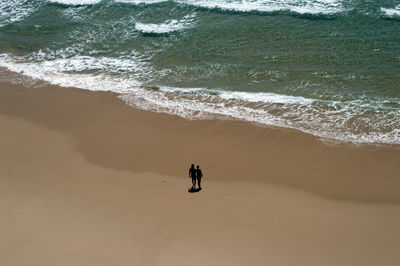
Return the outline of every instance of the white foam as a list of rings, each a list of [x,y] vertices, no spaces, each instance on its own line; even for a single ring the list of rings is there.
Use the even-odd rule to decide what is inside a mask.
[[[303,97],[297,96],[293,96],[285,95],[270,93],[264,93],[260,92],[258,93],[236,92],[222,92],[219,96],[224,99],[230,100],[235,99],[248,102],[268,103],[279,104],[300,104],[307,105],[312,103],[315,101],[312,99],[307,99]]]
[[[274,11],[287,10],[299,13],[309,13],[313,14],[322,13],[334,13],[343,11],[344,9],[341,4],[341,1],[337,0],[307,0],[303,1],[277,0],[272,0],[268,1],[264,0],[238,0],[234,1],[228,0],[207,0],[203,1],[195,0],[177,0],[177,2],[181,2],[192,5],[210,8],[217,8],[229,10],[240,11],[253,11],[270,12]]]
[[[237,100],[246,102],[257,103],[282,104],[300,104],[307,105],[312,103],[316,100],[312,99],[308,99],[300,96],[294,96],[272,93],[256,92],[252,93],[248,92],[232,91],[227,91],[215,90],[203,88],[181,88],[161,87],[160,91],[171,93],[188,94],[196,94],[215,95],[222,99],[229,100]]]
[[[145,23],[136,22],[135,26],[136,30],[137,30],[144,33],[152,33],[161,34],[168,33],[184,29],[191,26],[194,18],[194,15],[188,15],[183,18],[184,19],[179,20],[173,19],[174,20],[169,20],[164,23],[157,24]]]
[[[100,0],[48,0],[49,2],[62,4],[67,5],[91,5],[96,4],[102,1]]]
[[[137,80],[140,78],[146,79],[145,75],[151,75],[151,71],[144,62],[135,58],[134,55],[123,58],[115,58],[103,57],[97,58],[89,56],[74,56],[70,58],[59,58],[51,60],[37,62],[27,61],[23,58],[16,58],[7,54],[0,54],[0,67],[4,67],[11,71],[23,74],[32,78],[46,81],[52,84],[68,87],[73,87],[90,90],[100,90],[105,91],[109,90],[122,93],[129,92],[131,87],[137,87],[142,84]],[[123,78],[119,75],[110,76],[109,73],[115,73],[122,74],[127,71],[131,72],[128,78]],[[47,58],[46,53],[41,52],[34,55],[30,58]]]
[[[241,12],[257,11],[264,12],[269,12],[287,10],[303,14],[304,13],[316,14],[321,13],[327,14],[341,12],[345,10],[342,4],[343,0],[174,0],[174,2],[212,9],[217,8],[225,10],[231,10]],[[167,2],[167,0],[116,0],[119,2],[138,4],[151,4],[163,2]]]
[[[394,8],[381,8],[381,11],[385,13],[386,15],[391,17],[396,16],[400,16],[400,5],[399,5]]]
[[[124,3],[137,4],[135,5],[142,4],[153,4],[157,3],[166,2],[170,0],[116,0],[114,1]]]

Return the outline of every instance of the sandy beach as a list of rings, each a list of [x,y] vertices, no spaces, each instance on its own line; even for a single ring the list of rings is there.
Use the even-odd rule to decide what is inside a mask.
[[[179,117],[139,110],[125,104],[113,93],[88,91],[52,86],[22,86],[0,81],[0,265],[20,266],[35,265],[45,266],[64,265],[322,265],[395,265],[400,261],[400,230],[400,151],[398,147],[358,147],[343,145],[330,146],[313,136],[293,130],[261,127],[238,121],[197,120],[189,121]],[[190,181],[186,174],[191,163],[200,164],[204,174],[204,189],[198,193],[187,193]]]

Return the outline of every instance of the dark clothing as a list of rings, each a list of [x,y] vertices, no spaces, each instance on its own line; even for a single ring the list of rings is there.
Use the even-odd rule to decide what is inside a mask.
[[[196,169],[194,168],[190,168],[189,171],[189,175],[192,179],[193,188],[195,187],[196,183]]]
[[[196,171],[196,176],[199,189],[200,187],[201,189],[201,179],[203,175],[201,169],[198,168]]]
[[[201,169],[197,168],[199,169],[196,169],[196,176],[197,178],[201,178],[203,175]]]
[[[189,171],[189,175],[192,179],[196,179],[197,172],[195,168],[190,168]]]

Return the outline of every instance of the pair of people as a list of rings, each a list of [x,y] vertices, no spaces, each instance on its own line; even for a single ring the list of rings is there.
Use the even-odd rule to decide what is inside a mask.
[[[192,164],[190,169],[189,170],[189,178],[192,178],[192,185],[193,183],[192,189],[195,189],[196,185],[196,181],[197,179],[198,188],[201,189],[201,179],[203,175],[201,169],[200,169],[198,164],[196,169],[194,166],[194,164]]]

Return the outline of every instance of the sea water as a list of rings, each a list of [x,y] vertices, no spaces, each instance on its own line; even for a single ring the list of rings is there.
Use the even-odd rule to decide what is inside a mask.
[[[400,0],[394,0],[133,0],[0,0],[0,67],[58,85],[93,90],[108,90],[117,92],[126,103],[143,109],[174,114],[189,119],[238,119],[262,125],[292,128],[315,135],[323,139],[363,144],[400,144]]]

